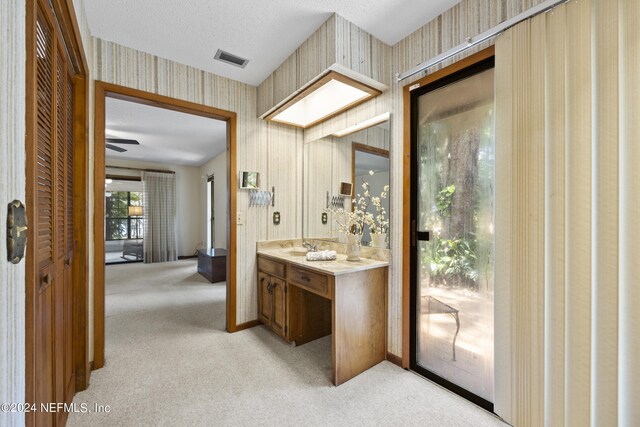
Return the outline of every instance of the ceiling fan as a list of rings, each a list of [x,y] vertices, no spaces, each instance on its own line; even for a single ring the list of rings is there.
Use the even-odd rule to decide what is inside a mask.
[[[125,152],[128,150],[121,147],[113,144],[139,145],[141,144],[136,140],[129,139],[111,138],[106,138],[106,148],[113,150],[117,152]]]

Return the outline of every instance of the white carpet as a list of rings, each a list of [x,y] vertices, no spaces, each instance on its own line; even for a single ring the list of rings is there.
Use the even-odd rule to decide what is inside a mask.
[[[330,336],[299,347],[292,347],[261,326],[233,334],[225,333],[225,284],[211,284],[196,273],[196,261],[186,260],[171,263],[114,265],[106,267],[106,366],[92,373],[90,387],[74,397],[75,404],[109,405],[110,413],[72,413],[69,418],[68,426],[144,426],[241,426],[408,425],[431,426],[505,426],[497,418],[459,397],[386,361],[338,387],[334,387],[330,381],[331,345]]]

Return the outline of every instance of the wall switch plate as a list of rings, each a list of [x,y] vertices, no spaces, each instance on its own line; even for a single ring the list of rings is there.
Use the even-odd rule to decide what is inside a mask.
[[[244,213],[245,212],[237,212],[236,223],[238,225],[244,225],[245,218]]]
[[[321,221],[323,225],[327,224],[328,220],[328,216],[326,212],[323,212],[321,217]]]
[[[280,223],[281,218],[280,217],[280,212],[274,212],[273,215],[273,222],[275,225],[279,225]]]

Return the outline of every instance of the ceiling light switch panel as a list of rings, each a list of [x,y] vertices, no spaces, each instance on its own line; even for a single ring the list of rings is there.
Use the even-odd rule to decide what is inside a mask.
[[[245,217],[244,212],[237,212],[236,224],[239,225],[244,225],[245,219]]]

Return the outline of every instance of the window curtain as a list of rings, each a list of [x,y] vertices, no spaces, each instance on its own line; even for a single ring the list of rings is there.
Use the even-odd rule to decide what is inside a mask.
[[[142,175],[143,191],[143,213],[145,222],[143,246],[144,258],[144,263],[151,263],[177,260],[176,206],[176,187],[175,174],[149,172],[143,171]]]
[[[514,27],[499,37],[496,43],[496,324],[505,326],[496,333],[496,412],[514,425],[640,426],[640,29],[640,2],[636,0],[573,0]]]

